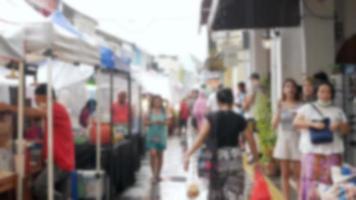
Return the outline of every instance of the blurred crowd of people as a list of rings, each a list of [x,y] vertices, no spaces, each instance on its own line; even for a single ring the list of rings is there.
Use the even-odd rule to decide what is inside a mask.
[[[320,199],[317,190],[319,184],[332,185],[331,170],[332,166],[341,166],[343,162],[343,154],[345,150],[343,142],[343,138],[350,130],[344,111],[333,103],[335,95],[335,90],[326,73],[320,72],[311,77],[306,77],[300,85],[290,77],[283,82],[281,98],[278,102],[271,102],[278,105],[273,114],[272,126],[277,135],[277,141],[274,148],[273,157],[280,163],[282,188],[284,199],[291,199],[290,184],[290,179],[294,179],[297,184],[298,197],[302,200]],[[250,83],[239,82],[235,90],[220,86],[208,94],[203,86],[201,90],[194,90],[181,102],[179,114],[180,134],[185,134],[187,129],[187,122],[190,118],[198,135],[196,141],[186,154],[185,167],[188,168],[190,158],[200,147],[204,146],[210,149],[211,155],[209,199],[244,199],[250,190],[248,181],[240,182],[245,179],[242,166],[241,149],[247,142],[252,164],[259,159],[254,135],[258,135],[256,128],[256,102],[263,89],[259,74],[255,73],[250,76]],[[224,152],[231,156],[220,159]],[[230,160],[233,166],[228,165],[225,160]],[[222,165],[227,167],[220,169]],[[246,85],[250,86],[248,90]]]

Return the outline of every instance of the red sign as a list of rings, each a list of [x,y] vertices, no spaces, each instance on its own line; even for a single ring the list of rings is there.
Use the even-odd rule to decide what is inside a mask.
[[[59,0],[27,0],[28,4],[29,3],[42,13],[47,16],[54,12],[57,8],[58,6]]]

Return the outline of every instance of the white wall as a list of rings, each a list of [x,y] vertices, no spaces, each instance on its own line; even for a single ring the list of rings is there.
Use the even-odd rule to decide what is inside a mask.
[[[280,37],[274,37],[272,38],[271,51],[271,93],[272,110],[275,111],[277,106],[277,103],[280,98],[281,94],[282,76],[283,69],[282,64],[282,38]]]
[[[305,44],[306,72],[309,75],[321,70],[325,71],[330,72],[330,68],[335,62],[335,33],[334,22],[333,18],[327,19],[321,19],[316,17],[308,11],[308,9],[304,8],[302,26],[304,33],[305,40]],[[312,8],[314,13],[322,13],[323,16],[328,16],[333,17],[335,9],[334,1],[307,1]]]
[[[321,70],[330,71],[330,67],[335,63],[335,46],[334,21],[328,21],[317,19],[309,19],[305,21],[304,29],[305,31],[305,39],[306,49],[305,56],[306,54],[307,71],[306,71],[309,75]]]
[[[265,32],[265,30],[251,30],[250,33],[250,42],[251,62],[251,71],[254,72],[258,72],[262,77],[267,75],[269,68],[270,63],[268,51],[262,47],[263,36]]]
[[[302,35],[303,32],[301,27],[296,27],[292,28],[285,28],[280,30],[281,44],[281,55],[282,63],[281,61],[282,69],[282,73],[280,79],[292,78],[298,81],[302,81],[302,78],[305,71],[305,64],[303,56],[303,51],[304,47]]]

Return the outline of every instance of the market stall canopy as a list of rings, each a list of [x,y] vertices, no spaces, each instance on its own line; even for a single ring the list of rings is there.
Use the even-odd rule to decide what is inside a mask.
[[[13,48],[7,40],[1,35],[0,36],[0,63],[5,63],[9,61],[10,60],[18,60],[21,56],[17,51],[13,49]]]
[[[50,64],[52,67],[52,79],[53,87],[58,90],[58,89],[62,89],[79,83],[84,82],[92,76],[93,76],[94,72],[94,68],[88,65],[82,64],[78,66],[59,61],[54,61],[50,62],[46,62],[40,65],[37,72],[37,76],[38,82],[43,83],[47,82],[48,78],[47,73],[47,69]]]
[[[125,43],[123,43],[119,52],[117,53],[119,53],[117,61],[117,65],[116,68],[123,71],[128,72],[130,72],[131,68],[131,64],[134,57],[134,50],[131,44]]]
[[[9,60],[20,60],[23,55],[24,44],[22,40],[24,30],[23,28],[24,24],[35,23],[39,22],[44,21],[43,17],[34,11],[28,8],[24,1],[18,1],[2,0],[0,3],[0,48],[0,56],[2,62],[6,62]]]
[[[77,42],[78,45],[74,56],[81,56],[79,60],[75,61],[77,62],[89,64],[93,65],[97,65],[101,63],[100,60],[100,49],[99,44],[96,40],[96,39],[91,37],[84,33],[82,33],[73,26],[65,16],[61,12],[57,11],[50,16],[52,22],[62,28],[74,35],[78,41]],[[75,60],[75,58],[72,59]]]
[[[152,71],[141,70],[136,68],[131,71],[134,80],[135,80],[141,85],[144,91],[152,94],[159,95],[166,99],[170,101],[172,101],[172,87],[171,89],[172,84],[171,84],[168,76],[165,76],[156,72]]]
[[[7,52],[16,52],[16,55],[22,56],[18,59],[25,59],[29,62],[34,62],[43,59],[43,53],[48,50],[52,50],[53,55],[57,58],[69,62],[76,62],[94,65],[100,64],[99,52],[99,48],[89,41],[87,37],[82,34],[80,34],[60,12],[56,12],[49,18],[45,18],[39,14],[25,2],[21,0],[2,0],[0,3],[0,34],[5,40],[6,44],[0,46],[6,46],[11,47],[12,50]],[[1,52],[7,49],[2,49]]]

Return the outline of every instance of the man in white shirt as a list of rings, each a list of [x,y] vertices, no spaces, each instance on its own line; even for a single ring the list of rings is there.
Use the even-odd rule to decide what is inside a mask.
[[[210,94],[208,98],[207,104],[208,110],[208,112],[217,112],[219,109],[219,107],[217,99],[217,93],[222,87],[223,89],[223,85],[221,84],[220,84],[217,89]]]
[[[257,93],[261,91],[261,87],[260,78],[259,74],[255,73],[253,73],[250,77],[251,84],[251,88],[249,89],[248,94],[245,99],[245,101],[243,107],[244,112],[245,110],[246,116],[244,116],[248,119],[255,119],[255,115],[256,99]]]

